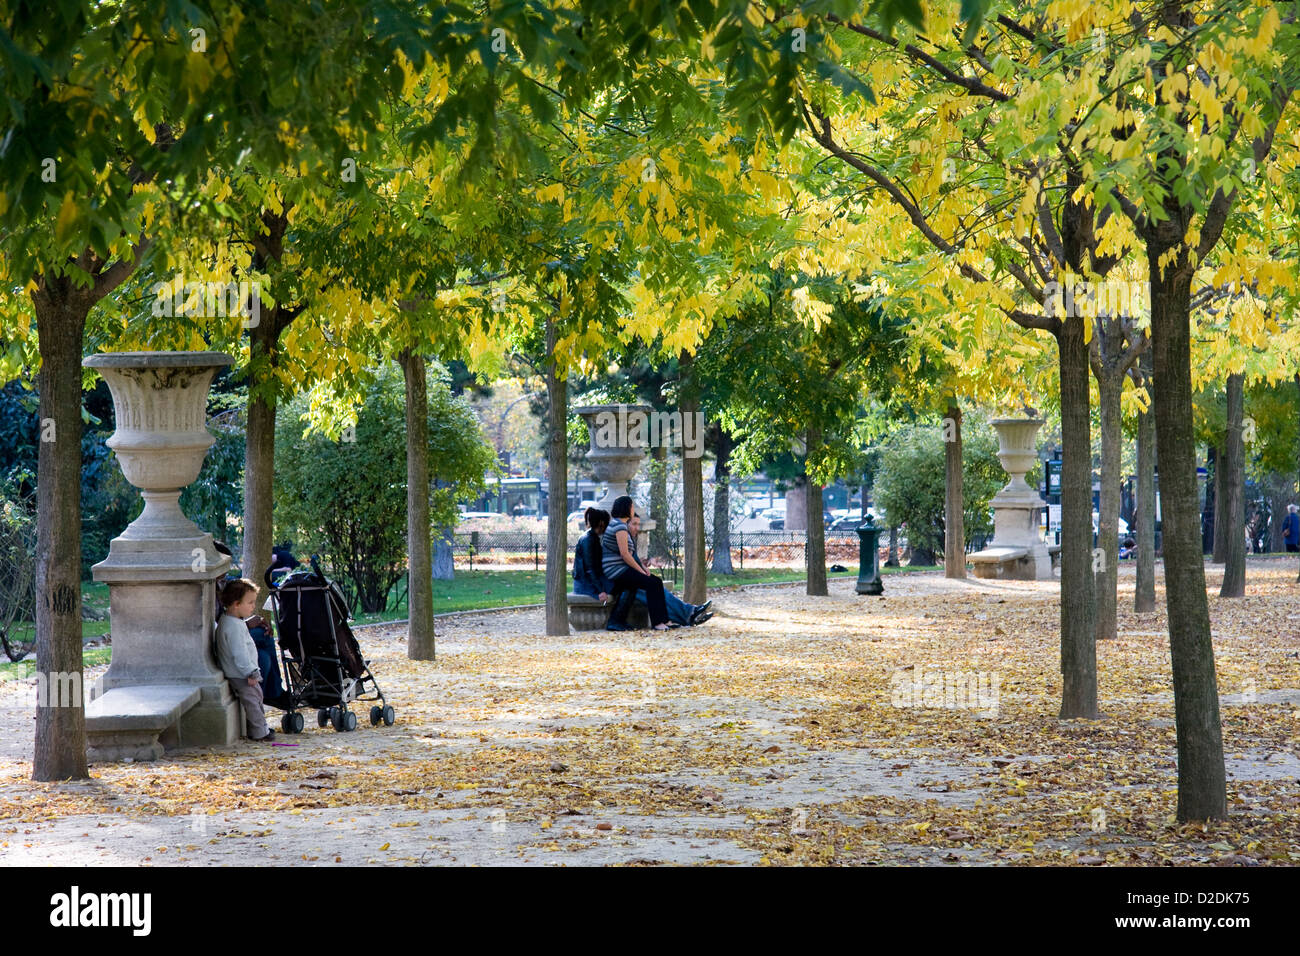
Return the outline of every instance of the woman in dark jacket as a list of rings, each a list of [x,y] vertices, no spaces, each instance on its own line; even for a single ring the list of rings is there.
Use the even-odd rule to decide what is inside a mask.
[[[601,539],[610,521],[610,512],[595,508],[589,508],[583,513],[589,532],[577,543],[573,573],[575,593],[586,595],[607,602],[614,586],[603,573],[603,558]]]

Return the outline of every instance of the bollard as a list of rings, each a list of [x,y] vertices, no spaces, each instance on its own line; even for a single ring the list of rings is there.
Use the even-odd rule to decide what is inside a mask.
[[[856,593],[864,595],[880,595],[884,592],[879,568],[878,541],[882,529],[875,525],[869,514],[863,524],[856,529],[860,540],[860,563],[859,574],[855,589]]]

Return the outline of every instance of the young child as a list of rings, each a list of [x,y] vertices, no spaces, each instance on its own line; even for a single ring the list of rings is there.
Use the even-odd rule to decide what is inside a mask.
[[[274,740],[274,732],[268,728],[263,711],[262,677],[259,667],[257,650],[244,619],[254,615],[257,593],[257,586],[247,578],[227,582],[221,593],[221,601],[224,611],[218,623],[217,640],[218,662],[234,693],[239,698],[246,716],[250,739],[266,742]]]

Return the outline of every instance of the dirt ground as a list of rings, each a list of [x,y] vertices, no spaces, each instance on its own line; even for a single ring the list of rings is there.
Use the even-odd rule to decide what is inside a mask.
[[[599,631],[547,638],[539,611],[470,614],[440,622],[437,662],[408,662],[401,626],[360,631],[363,647],[398,714],[395,727],[370,727],[365,711],[352,734],[316,728],[264,744],[176,752],[153,764],[93,765],[90,781],[40,785],[29,781],[33,722],[10,688],[0,687],[0,865],[463,864],[1126,864],[1295,864],[1300,861],[1300,595],[1293,562],[1251,562],[1246,599],[1211,599],[1232,817],[1211,826],[1176,826],[1176,750],[1165,616],[1131,614],[1132,570],[1121,572],[1120,638],[1098,646],[1102,721],[1059,721],[1058,583],[948,580],[932,573],[888,577],[883,599],[857,596],[851,579],[836,578],[828,598],[807,598],[799,585],[716,592],[716,617],[702,627],[661,633]],[[1212,595],[1222,569],[1210,568]]]

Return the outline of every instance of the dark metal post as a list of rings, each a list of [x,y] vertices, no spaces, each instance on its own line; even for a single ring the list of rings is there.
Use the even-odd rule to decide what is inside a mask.
[[[874,524],[869,515],[866,520],[857,530],[860,541],[860,566],[858,579],[855,588],[856,593],[864,595],[882,595],[883,587],[878,562],[878,540],[882,529]]]

